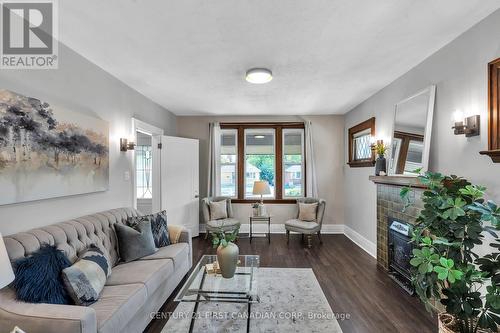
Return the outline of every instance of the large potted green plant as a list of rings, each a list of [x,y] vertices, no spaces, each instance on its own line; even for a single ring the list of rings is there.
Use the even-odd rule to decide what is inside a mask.
[[[488,331],[497,332],[500,322],[500,241],[495,232],[500,223],[500,208],[493,202],[484,200],[484,187],[473,185],[465,179],[454,176],[445,176],[441,174],[428,172],[418,177],[420,182],[429,187],[423,193],[422,198],[424,207],[417,220],[412,239],[415,245],[411,261],[412,271],[412,282],[419,297],[430,311],[432,300],[439,300],[446,312],[439,314],[440,324],[440,332],[453,332],[470,333]],[[497,239],[491,245],[492,253],[480,258],[476,252],[477,246],[483,244],[485,233],[489,233]],[[402,188],[401,197],[409,204],[409,188]]]
[[[235,231],[229,232],[219,231],[211,234],[212,236],[212,243],[214,248],[217,248],[217,260],[221,271],[221,275],[225,278],[231,278],[234,276],[238,262],[239,250],[238,246],[234,243],[238,236],[239,229],[233,230]]]

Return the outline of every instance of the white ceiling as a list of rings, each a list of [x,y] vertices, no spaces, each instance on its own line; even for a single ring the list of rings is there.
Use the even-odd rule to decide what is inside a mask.
[[[372,95],[488,15],[500,7],[500,0],[244,0],[75,0],[71,1],[59,1],[60,37],[62,42],[133,88],[178,115],[265,115],[342,114]],[[274,78],[270,83],[262,85],[249,84],[244,79],[245,71],[253,67],[267,67],[273,71]]]

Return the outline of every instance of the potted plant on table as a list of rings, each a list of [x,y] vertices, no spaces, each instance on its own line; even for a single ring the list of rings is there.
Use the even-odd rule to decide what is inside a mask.
[[[234,243],[238,236],[239,228],[231,232],[226,232],[221,230],[217,232],[211,234],[213,247],[217,249],[217,260],[221,271],[221,275],[225,278],[231,278],[234,276],[238,262],[239,250],[238,246]]]
[[[445,312],[439,314],[439,322],[440,332],[457,332],[464,333],[487,332],[497,332],[500,324],[500,240],[494,231],[500,227],[500,208],[493,202],[484,200],[484,187],[473,185],[465,179],[454,176],[447,176],[429,172],[419,176],[419,180],[429,188],[422,195],[424,207],[417,220],[412,239],[415,245],[410,263],[412,267],[412,282],[419,297],[430,311],[431,300],[439,300]],[[480,258],[475,251],[477,246],[482,244],[486,232],[497,238],[491,245],[492,253]],[[403,188],[400,196],[409,203],[409,188]]]

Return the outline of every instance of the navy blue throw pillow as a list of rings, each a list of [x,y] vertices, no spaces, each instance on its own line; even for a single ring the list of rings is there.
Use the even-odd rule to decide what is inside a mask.
[[[59,250],[54,246],[43,244],[40,249],[28,257],[19,259],[13,263],[15,278],[13,285],[18,300],[33,303],[66,304],[72,304],[71,300],[66,290],[63,282],[61,273],[63,269],[71,266],[71,263],[62,251]]]

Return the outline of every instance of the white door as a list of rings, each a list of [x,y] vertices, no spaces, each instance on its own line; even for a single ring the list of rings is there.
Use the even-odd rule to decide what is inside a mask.
[[[168,223],[186,226],[191,232],[193,237],[199,236],[199,140],[166,136],[162,136],[155,139],[161,144],[158,150],[160,154],[160,181],[161,185],[159,202],[160,206],[160,210],[167,210]]]

